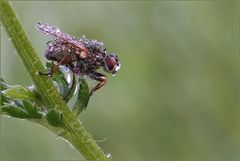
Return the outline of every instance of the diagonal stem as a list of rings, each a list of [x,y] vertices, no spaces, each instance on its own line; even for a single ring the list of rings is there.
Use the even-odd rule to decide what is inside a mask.
[[[71,113],[68,107],[65,102],[61,98],[59,93],[58,93],[51,80],[46,77],[37,75],[37,72],[45,70],[37,54],[32,46],[30,41],[23,29],[12,7],[8,1],[4,0],[0,0],[0,14],[1,20],[13,44],[16,49],[19,56],[22,61],[36,88],[43,101],[47,108],[55,108],[63,114],[64,130],[62,136],[75,146],[75,147],[82,155],[85,159],[90,160],[108,160],[107,156],[103,152],[101,148],[95,142],[90,134],[86,131],[81,123],[76,116]],[[48,125],[44,126],[48,128],[53,131],[54,128]]]

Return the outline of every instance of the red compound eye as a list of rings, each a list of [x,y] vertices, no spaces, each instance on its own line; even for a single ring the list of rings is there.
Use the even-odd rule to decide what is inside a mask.
[[[114,70],[114,68],[117,62],[116,62],[115,58],[111,57],[107,57],[106,60],[108,70],[110,71]]]

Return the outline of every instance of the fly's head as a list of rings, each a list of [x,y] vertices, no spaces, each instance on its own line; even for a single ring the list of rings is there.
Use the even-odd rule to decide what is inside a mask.
[[[110,73],[114,74],[120,69],[121,65],[116,54],[112,53],[107,55],[106,55],[105,59],[104,57],[103,66],[104,70]]]

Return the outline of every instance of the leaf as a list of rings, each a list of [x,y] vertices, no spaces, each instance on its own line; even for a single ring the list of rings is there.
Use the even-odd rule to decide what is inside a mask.
[[[2,91],[6,89],[8,88],[8,86],[1,77],[0,79],[0,91]],[[0,105],[3,105],[3,103],[7,103],[8,102],[6,97],[2,94],[2,92],[0,94]]]
[[[19,118],[32,119],[41,119],[42,117],[42,116],[38,111],[37,106],[34,105],[27,101],[23,101],[22,103],[19,101],[14,101],[11,103],[6,103],[0,107],[2,112],[4,112],[8,114],[10,116]]]
[[[3,96],[1,92],[0,95],[1,93],[0,100],[0,105],[4,105],[3,104],[8,102],[5,96],[4,95]]]
[[[8,86],[2,78],[0,78],[0,91],[2,91],[8,88]]]
[[[51,109],[50,112],[49,110],[46,116],[46,118],[50,125],[58,127],[61,126],[63,126],[63,117],[62,113],[61,113],[55,109]]]
[[[32,92],[26,88],[22,86],[18,85],[14,85],[16,86],[11,86],[11,87],[3,91],[1,91],[2,94],[11,99],[17,99],[24,100],[35,101],[36,99],[36,98],[33,92]]]
[[[28,118],[28,114],[21,108],[13,104],[5,104],[0,107],[2,112],[6,112],[9,116],[20,118]]]
[[[52,80],[56,82],[57,82],[57,83],[59,86],[61,96],[64,96],[68,91],[68,87],[69,85],[66,79],[65,79],[64,75],[60,69],[58,68],[54,74],[53,73]],[[53,68],[54,66],[54,64],[52,63],[47,62],[46,65],[48,68]]]
[[[87,82],[86,83],[85,79],[80,79],[80,88],[79,90],[77,99],[73,107],[73,111],[77,116],[87,107],[90,96],[89,93],[89,88]]]
[[[52,80],[56,82],[58,85],[58,87],[60,91],[61,96],[62,96],[64,101],[67,102],[71,99],[74,94],[75,89],[77,88],[76,83],[75,73],[74,75],[73,73],[73,78],[72,80],[71,87],[69,87],[69,84],[66,79],[62,71],[58,68],[52,77]],[[49,68],[53,68],[55,64],[47,62],[46,65]]]
[[[38,119],[42,118],[42,116],[38,111],[37,106],[36,106],[33,104],[27,101],[23,100],[23,107],[26,111],[28,114],[28,118],[31,118]]]

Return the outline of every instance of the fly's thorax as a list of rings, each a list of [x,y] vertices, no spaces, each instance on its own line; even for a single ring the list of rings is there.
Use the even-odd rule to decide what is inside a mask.
[[[102,66],[103,62],[103,55],[101,53],[97,53],[98,52],[94,53],[89,53],[88,57],[83,61],[83,63],[87,70],[96,70]]]

